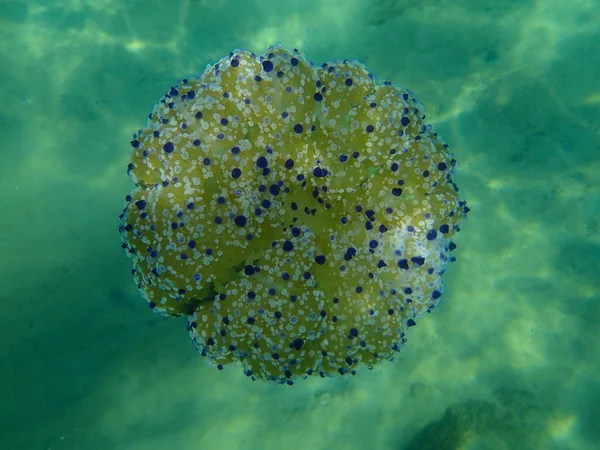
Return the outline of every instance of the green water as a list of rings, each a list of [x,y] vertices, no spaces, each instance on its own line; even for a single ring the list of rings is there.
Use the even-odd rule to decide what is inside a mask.
[[[600,440],[599,296],[600,210],[600,2],[589,0],[491,0],[253,1],[211,0],[162,1],[72,0],[44,1],[0,0],[0,267],[0,449],[397,449],[596,449]],[[380,77],[410,88],[426,108],[429,120],[450,145],[458,162],[455,178],[472,211],[457,240],[456,260],[445,276],[446,289],[441,305],[410,331],[407,345],[395,360],[353,377],[312,378],[291,387],[249,381],[236,366],[220,372],[203,362],[188,340],[184,319],[163,319],[151,313],[131,281],[130,262],[121,252],[117,218],[131,183],[126,173],[131,135],[144,125],[153,105],[175,80],[199,72],[237,47],[261,53],[274,42],[301,49],[314,62],[358,58]]]

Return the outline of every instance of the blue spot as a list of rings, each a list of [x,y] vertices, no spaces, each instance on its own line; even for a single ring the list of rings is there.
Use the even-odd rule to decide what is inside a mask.
[[[437,236],[437,234],[436,230],[432,229],[427,232],[426,239],[430,241],[435,240]]]
[[[257,167],[261,168],[265,168],[268,166],[268,162],[266,158],[264,156],[260,156],[257,160],[256,163]]]
[[[263,70],[266,72],[271,72],[273,69],[273,63],[271,62],[272,61],[266,60],[262,62]]]
[[[236,225],[237,225],[240,227],[242,227],[246,225],[247,221],[246,217],[242,215],[237,215],[234,220]]]
[[[296,339],[290,343],[290,347],[296,349],[296,350],[300,350],[304,344],[304,341],[301,339]]]
[[[400,259],[397,263],[397,264],[400,269],[408,270],[409,268],[407,259]]]

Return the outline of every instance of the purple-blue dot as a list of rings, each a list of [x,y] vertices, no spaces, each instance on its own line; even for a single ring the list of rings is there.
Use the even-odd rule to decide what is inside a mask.
[[[174,150],[174,144],[171,142],[167,142],[167,143],[163,145],[163,150],[167,153],[172,153]]]
[[[299,134],[300,133],[302,133],[303,129],[303,125],[301,124],[297,124],[295,125],[294,126],[294,131]]]
[[[268,60],[266,60],[262,62],[262,66],[264,71],[267,72],[267,73],[272,71],[274,66],[272,62]]]
[[[265,168],[268,166],[268,162],[266,158],[264,156],[260,156],[257,160],[256,163],[257,167],[261,168]]]
[[[246,225],[247,221],[246,217],[242,215],[239,215],[235,217],[234,221],[237,226],[242,227]]]
[[[425,258],[420,256],[414,256],[416,257],[411,257],[411,262],[412,262],[420,266],[424,265],[425,261]]]

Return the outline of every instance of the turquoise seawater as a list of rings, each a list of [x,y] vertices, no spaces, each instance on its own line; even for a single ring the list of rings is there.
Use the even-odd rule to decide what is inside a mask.
[[[0,0],[0,449],[125,449],[130,450],[191,449],[370,449],[395,450],[600,449],[600,303],[600,2],[592,0],[349,0],[250,0]],[[205,68],[238,47],[261,53],[276,42],[302,50],[315,63],[344,58],[360,60],[379,77],[414,91],[435,129],[448,142],[458,163],[454,177],[472,211],[456,239],[455,261],[444,276],[446,288],[441,304],[409,331],[408,342],[393,362],[384,362],[353,377],[309,378],[290,387],[249,380],[236,365],[220,371],[204,362],[190,343],[184,318],[167,319],[151,313],[131,279],[131,263],[122,252],[117,218],[132,184],[126,172],[133,133],[143,127],[154,104],[178,79],[203,72]]]

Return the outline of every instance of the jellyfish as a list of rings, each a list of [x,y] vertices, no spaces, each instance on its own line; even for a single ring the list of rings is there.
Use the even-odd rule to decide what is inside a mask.
[[[248,378],[290,385],[315,374],[324,377],[356,374],[360,367],[373,368],[379,361],[390,360],[406,343],[408,330],[424,312],[432,312],[443,294],[442,275],[453,258],[454,240],[469,210],[452,177],[456,162],[448,146],[426,122],[423,108],[410,91],[378,79],[358,61],[334,61],[315,66],[302,52],[275,44],[261,56],[245,50],[235,50],[199,75],[184,79],[172,86],[148,116],[148,125],[133,135],[128,171],[134,186],[126,198],[120,220],[121,246],[132,261],[134,282],[151,310],[165,316],[186,316],[189,336],[201,355],[220,370],[237,361]]]

